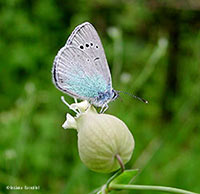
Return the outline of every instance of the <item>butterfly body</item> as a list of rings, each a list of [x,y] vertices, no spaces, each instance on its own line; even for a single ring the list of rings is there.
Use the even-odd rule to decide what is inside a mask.
[[[83,100],[87,100],[95,106],[104,108],[105,106],[107,109],[109,101],[112,101],[118,97],[118,92],[113,89],[112,86],[110,71],[107,62],[103,47],[101,43],[100,39],[94,27],[90,23],[86,22],[76,27],[68,39],[64,47],[60,49],[54,60],[52,72],[53,76],[53,81],[56,87],[63,92],[77,99]]]
[[[91,100],[91,103],[94,105],[98,107],[102,107],[106,106],[109,102],[114,100],[118,97],[118,93],[113,89],[112,90],[103,92],[99,92],[97,97],[93,100]]]

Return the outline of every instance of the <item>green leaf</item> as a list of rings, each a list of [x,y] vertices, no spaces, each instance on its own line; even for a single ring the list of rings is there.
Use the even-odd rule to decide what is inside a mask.
[[[137,174],[139,170],[140,169],[133,169],[129,170],[126,170],[121,174],[114,179],[111,183],[112,185],[112,183],[117,184],[128,184]]]

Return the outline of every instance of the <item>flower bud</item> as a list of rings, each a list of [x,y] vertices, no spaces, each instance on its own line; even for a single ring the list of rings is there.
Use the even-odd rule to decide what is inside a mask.
[[[83,109],[87,110],[78,115],[74,120],[68,115],[69,121],[64,123],[70,123],[72,127],[77,129],[78,133],[78,149],[80,157],[83,163],[90,169],[97,172],[101,172],[106,173],[114,171],[120,168],[119,162],[116,156],[119,156],[123,162],[123,164],[127,163],[131,158],[134,147],[134,140],[132,135],[126,125],[119,119],[111,115],[107,114],[98,114],[93,107]],[[76,104],[77,110],[80,103]],[[69,124],[67,128],[70,128]]]

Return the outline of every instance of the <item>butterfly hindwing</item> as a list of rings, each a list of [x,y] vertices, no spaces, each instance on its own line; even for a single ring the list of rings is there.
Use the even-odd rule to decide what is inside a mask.
[[[53,78],[54,82],[58,89],[65,92],[74,97],[84,100],[89,100],[93,99],[98,96],[99,92],[103,92],[110,89],[110,87],[107,83],[103,76],[100,74],[98,69],[94,68],[95,64],[94,62],[88,54],[80,49],[72,46],[67,46],[65,45],[58,53],[54,60],[53,73]]]

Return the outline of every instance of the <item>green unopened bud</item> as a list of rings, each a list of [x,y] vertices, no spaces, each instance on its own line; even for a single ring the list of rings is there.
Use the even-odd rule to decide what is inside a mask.
[[[87,104],[87,107],[81,109],[85,110],[76,116],[73,120],[71,115],[67,115],[68,119],[65,123],[71,124],[72,128],[76,128],[78,132],[78,148],[80,157],[83,163],[89,168],[94,171],[99,172],[111,172],[116,170],[120,168],[120,164],[118,160],[118,156],[122,160],[123,164],[127,163],[131,158],[134,147],[134,140],[132,135],[126,125],[122,121],[115,117],[111,115],[107,114],[98,114],[95,109]],[[79,103],[76,103],[76,109],[79,109]],[[70,105],[70,108],[75,108],[74,105]],[[68,124],[67,128],[71,127]]]

